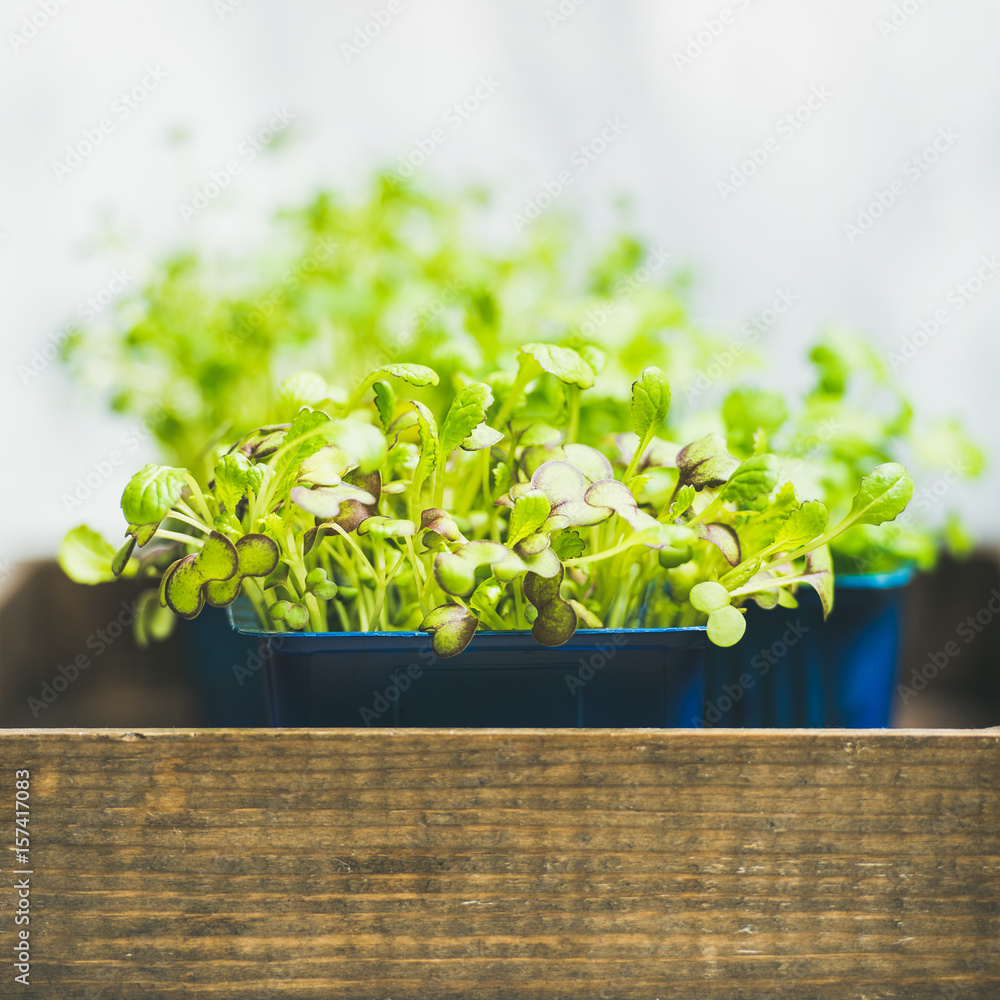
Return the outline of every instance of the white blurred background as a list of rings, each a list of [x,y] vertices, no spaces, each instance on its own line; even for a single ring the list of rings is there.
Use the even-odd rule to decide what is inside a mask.
[[[558,203],[605,225],[615,198],[628,194],[639,231],[693,270],[692,314],[713,329],[734,332],[784,290],[796,301],[759,344],[790,385],[804,384],[803,348],[823,324],[835,322],[865,331],[887,358],[942,308],[948,319],[898,372],[913,400],[928,415],[958,415],[991,454],[986,480],[951,497],[982,541],[1000,541],[997,462],[1000,279],[956,298],[956,293],[1000,247],[1000,7],[995,0],[846,0],[818,5],[781,0],[696,0],[683,4],[597,0],[387,0],[284,4],[271,0],[8,0],[0,16],[0,288],[2,292],[0,401],[6,445],[0,523],[0,568],[26,557],[52,554],[66,528],[84,520],[115,538],[121,531],[118,497],[132,470],[155,455],[152,445],[119,468],[80,506],[69,512],[60,497],[117,448],[131,421],[110,417],[53,362],[37,371],[37,358],[91,297],[141,279],[154,259],[194,241],[247,248],[265,232],[273,207],[304,203],[320,185],[359,190],[374,168],[394,166],[437,128],[446,136],[421,169],[432,182],[485,181],[498,188],[499,221],[513,237],[511,216],[568,168],[574,178]],[[282,155],[249,157],[243,143],[278,114],[293,116]],[[178,208],[233,159],[241,166],[224,192],[190,223]],[[621,132],[584,172],[574,166],[573,151],[597,138],[610,117]],[[104,118],[112,124],[97,147],[69,171],[53,167]],[[862,233],[845,229],[896,180],[894,203]],[[494,90],[457,128],[444,117],[485,79]],[[719,190],[753,150],[766,159],[736,191]],[[94,239],[108,227],[128,238],[116,247]],[[118,95],[145,86],[148,93],[129,108]],[[813,98],[794,126],[777,123]]]

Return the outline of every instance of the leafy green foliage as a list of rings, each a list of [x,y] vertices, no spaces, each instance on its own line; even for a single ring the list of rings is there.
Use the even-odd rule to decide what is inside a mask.
[[[543,343],[534,343],[522,346],[520,350],[522,365],[530,359],[543,371],[553,375],[561,382],[583,389],[587,389],[593,386],[595,376],[593,368],[575,351],[569,348]],[[526,368],[531,371],[530,364]]]
[[[133,476],[123,493],[121,505],[124,516],[130,524],[142,525],[161,522],[180,497],[185,485],[184,470],[149,464]]]
[[[139,418],[157,439],[167,464],[191,470],[199,479],[210,478],[222,440],[234,441],[255,427],[290,422],[302,406],[327,410],[334,419],[357,406],[350,396],[369,378],[416,396],[441,418],[456,387],[472,378],[492,383],[494,374],[518,366],[513,353],[529,338],[533,379],[544,373],[531,398],[559,428],[570,417],[565,390],[590,389],[599,374],[606,385],[581,404],[578,439],[592,442],[628,417],[627,386],[638,370],[653,362],[687,385],[725,343],[694,328],[685,315],[686,278],[669,273],[662,254],[629,235],[616,236],[577,266],[580,243],[571,220],[553,215],[518,242],[497,250],[477,238],[490,211],[479,190],[439,198],[395,176],[379,176],[357,199],[323,191],[304,206],[283,211],[264,239],[229,256],[184,252],[157,264],[143,283],[132,287],[116,308],[66,343],[65,358],[75,375],[106,392],[110,408]],[[364,388],[365,397],[378,396],[380,417],[391,421],[385,390]]]
[[[632,429],[638,440],[624,474],[598,448],[566,439],[546,418],[535,422],[516,406],[506,434],[488,425],[494,391],[485,383],[464,381],[440,418],[420,399],[397,400],[368,375],[351,405],[331,404],[337,415],[304,406],[287,426],[266,425],[245,435],[216,461],[213,480],[203,486],[185,470],[146,467],[129,486],[128,514],[158,519],[142,526],[130,523],[128,543],[117,553],[87,528],[68,536],[63,563],[77,578],[98,581],[127,568],[136,546],[157,537],[173,546],[175,558],[161,575],[160,602],[182,618],[197,616],[205,603],[224,606],[243,593],[255,605],[263,628],[325,631],[335,622],[358,631],[419,626],[430,633],[438,656],[456,655],[480,629],[529,628],[540,644],[561,645],[577,627],[620,627],[639,618],[663,626],[704,622],[714,643],[736,643],[745,628],[740,606],[748,599],[766,607],[793,603],[797,586],[813,586],[829,610],[833,578],[829,543],[846,531],[897,516],[913,489],[902,467],[883,463],[861,480],[848,515],[832,530],[820,501],[799,502],[790,483],[779,485],[779,460],[766,452],[738,461],[714,433],[681,448],[652,437],[667,415],[670,388],[661,372],[649,367],[631,386]],[[521,376],[533,365],[579,393],[583,360],[576,352],[543,351],[536,343],[521,351]],[[375,371],[421,388],[434,380],[418,366],[392,365]],[[654,506],[645,488],[664,477],[676,486]],[[439,502],[426,505],[429,482]],[[641,476],[627,474],[641,460]]]
[[[778,460],[771,454],[763,454],[746,459],[732,472],[721,493],[723,500],[745,503],[770,493],[778,482]]]
[[[839,328],[826,331],[809,353],[816,373],[816,384],[796,409],[788,405],[780,393],[742,386],[730,392],[722,406],[728,444],[734,455],[752,455],[761,443],[778,457],[782,474],[792,480],[799,493],[823,503],[833,523],[840,524],[850,515],[859,483],[878,465],[907,464],[919,484],[922,477],[955,485],[982,473],[982,452],[952,419],[928,425],[919,423],[911,405],[895,385],[883,362],[864,339]],[[929,569],[955,532],[956,520],[947,508],[951,501],[923,492],[922,501],[900,516],[884,518],[875,507],[872,515],[882,519],[878,526],[862,516],[830,542],[835,567],[842,572],[888,572],[910,563]],[[908,489],[904,480],[898,481],[896,502],[901,501]]]
[[[222,456],[215,467],[215,495],[221,508],[231,513],[235,511],[238,504],[246,497],[248,490],[258,492],[262,483],[263,475],[260,469],[252,464],[242,452],[236,451]]]
[[[676,461],[680,476],[680,484],[693,486],[697,490],[708,488],[714,489],[723,485],[741,464],[726,450],[726,443],[722,436],[712,433],[685,447],[678,453]]]
[[[824,503],[834,525],[847,517],[859,481],[878,464],[906,463],[918,484],[976,476],[983,466],[983,454],[952,421],[927,427],[893,386],[884,362],[865,340],[842,330],[828,330],[811,350],[816,386],[793,407],[774,389],[725,387],[720,420],[700,381],[727,342],[694,327],[685,314],[686,277],[665,273],[661,255],[627,232],[616,236],[578,267],[580,242],[571,221],[549,217],[525,240],[495,252],[469,239],[484,208],[479,192],[439,199],[396,178],[378,177],[361,200],[323,193],[302,208],[285,212],[262,245],[231,261],[185,253],[163,263],[99,325],[69,339],[64,353],[76,376],[112,389],[107,401],[114,410],[139,417],[159,442],[167,466],[187,469],[200,482],[211,480],[228,443],[258,470],[275,453],[302,407],[386,431],[407,410],[416,423],[410,395],[444,426],[456,388],[475,380],[491,386],[496,401],[458,447],[480,452],[494,491],[484,507],[549,460],[570,461],[565,444],[605,447],[608,436],[634,429],[641,439],[665,410],[654,369],[668,374],[674,386],[673,411],[637,457],[638,439],[624,458],[636,466],[614,475],[632,489],[641,507],[662,520],[688,519],[700,510],[687,485],[712,495],[742,461],[770,453],[781,463],[777,483],[794,482],[800,496]],[[892,569],[908,561],[930,566],[942,541],[960,551],[969,542],[944,501],[935,497],[878,526],[859,521],[830,541],[836,568],[853,572]],[[461,470],[478,481],[483,474],[444,439],[426,446],[437,430],[423,415],[420,437],[399,426],[401,441],[387,433],[388,456],[383,463],[375,435],[357,431],[358,468],[410,483],[403,512],[414,521]],[[235,468],[214,500],[212,525],[235,538],[251,494],[253,517],[266,517],[286,491],[287,480],[243,484]],[[733,522],[743,553],[771,544],[780,525],[779,512],[763,493],[755,500],[725,499],[725,508],[747,506]],[[684,457],[680,484],[667,438],[685,442],[711,428],[725,431],[726,452],[702,463],[704,438]],[[538,439],[515,439],[516,469],[500,453],[508,426]],[[144,529],[160,522],[129,519],[134,542],[143,549]],[[645,493],[631,480],[651,467],[655,474]],[[170,489],[153,499],[141,516],[162,510]],[[349,499],[350,524],[372,512]],[[731,371],[740,378],[753,361],[748,351]],[[527,445],[564,453],[525,455]],[[504,513],[488,518],[503,534]],[[447,445],[447,467],[439,470],[441,445]],[[134,560],[133,544],[120,557]]]
[[[112,570],[112,562],[116,554],[114,548],[97,532],[85,525],[80,525],[69,532],[65,537],[59,549],[58,557],[59,565],[68,576],[76,582],[84,584],[95,584],[113,580],[116,574]]]
[[[657,433],[665,421],[670,408],[671,396],[670,384],[666,376],[659,368],[649,367],[644,370],[640,379],[632,384],[631,414],[633,431],[641,441],[649,435]]]
[[[441,427],[440,444],[442,454],[446,457],[459,446],[485,421],[487,412],[493,401],[492,391],[488,385],[478,382],[470,382],[459,391],[450,407]]]
[[[540,529],[549,516],[551,508],[549,501],[541,490],[532,489],[520,494],[514,503],[509,522],[507,544],[511,547]]]
[[[845,520],[853,524],[867,524],[876,525],[892,520],[902,512],[913,496],[913,483],[905,469],[896,463],[889,463],[879,466],[863,479],[853,500],[851,508]]]

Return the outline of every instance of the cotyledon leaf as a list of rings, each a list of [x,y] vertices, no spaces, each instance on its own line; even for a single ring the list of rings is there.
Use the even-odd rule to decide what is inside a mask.
[[[204,592],[207,603],[214,607],[226,606],[234,601],[239,594],[245,577],[267,577],[277,568],[280,552],[276,543],[266,535],[258,533],[252,533],[243,536],[234,543],[239,564],[236,573],[227,580],[211,580],[205,584]]]
[[[168,607],[180,617],[189,619],[197,616],[205,605],[205,585],[213,581],[227,580],[239,571],[239,558],[234,544],[220,532],[214,531],[205,540],[201,550],[179,559],[168,568],[161,581],[160,596],[161,604]]]
[[[466,596],[472,593],[476,585],[475,574],[479,567],[500,562],[507,557],[508,549],[500,543],[486,540],[476,540],[457,547],[453,552],[439,552],[434,561],[434,574],[438,583],[445,592],[457,596]]]
[[[677,454],[676,461],[681,483],[693,485],[696,490],[721,487],[739,466],[740,462],[727,452],[725,440],[719,434],[711,433],[688,445]]]
[[[437,657],[446,658],[456,655],[464,650],[474,636],[479,624],[478,620],[470,610],[455,604],[445,604],[435,608],[424,618],[419,627],[421,631],[430,633],[432,637],[432,648]]]

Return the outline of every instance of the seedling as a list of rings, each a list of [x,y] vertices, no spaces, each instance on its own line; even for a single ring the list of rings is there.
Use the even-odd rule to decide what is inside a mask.
[[[90,582],[132,572],[159,578],[159,603],[185,619],[245,595],[265,629],[324,631],[424,630],[440,657],[461,652],[478,630],[528,630],[543,645],[560,646],[579,628],[664,627],[707,623],[709,639],[724,647],[740,641],[746,604],[794,606],[800,585],[814,588],[828,614],[834,601],[830,544],[857,525],[877,525],[897,517],[912,496],[912,483],[901,465],[882,463],[861,479],[848,512],[831,528],[826,506],[780,481],[776,456],[761,451],[741,460],[713,433],[682,447],[659,436],[670,410],[670,384],[660,368],[646,367],[619,408],[631,414],[630,427],[611,427],[598,448],[576,442],[582,395],[594,385],[595,371],[583,354],[567,347],[528,343],[518,353],[516,371],[462,384],[439,413],[405,391],[438,383],[438,376],[424,365],[390,364],[369,372],[342,403],[301,408],[288,425],[260,427],[218,454],[208,482],[181,468],[148,466],[135,475],[121,498],[128,538],[117,554],[85,526],[73,530],[64,544],[61,563],[74,578]],[[569,406],[540,407],[545,398],[569,400]],[[158,613],[157,602],[144,601],[149,616]]]

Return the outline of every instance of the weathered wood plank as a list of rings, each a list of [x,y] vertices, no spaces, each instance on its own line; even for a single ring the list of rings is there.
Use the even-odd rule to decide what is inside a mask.
[[[950,1000],[1000,997],[1000,732],[973,732],[264,730],[16,731],[0,732],[0,800],[7,803],[1,826],[12,830],[14,769],[31,770],[31,996],[77,1000],[100,997],[379,998],[471,997],[495,1000],[615,997],[669,1000],[899,998]],[[13,977],[14,924],[5,918],[0,932],[2,996]],[[16,901],[9,868],[0,877],[0,905],[8,916]]]

